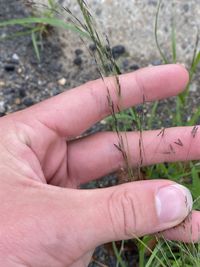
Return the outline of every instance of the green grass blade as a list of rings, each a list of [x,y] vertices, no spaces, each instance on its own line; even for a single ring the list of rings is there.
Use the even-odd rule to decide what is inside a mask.
[[[183,93],[180,94],[179,97],[183,104],[186,104],[186,101],[188,97],[190,88],[190,85],[192,81],[193,77],[200,62],[200,51],[197,52],[198,48],[199,40],[199,31],[197,31],[197,33],[194,49],[192,60],[191,66],[189,71],[190,77],[189,83],[188,84],[186,88]]]
[[[199,51],[196,56],[192,65],[192,67],[190,72],[190,76],[193,77],[194,73],[195,73],[198,66],[200,62],[200,51]]]
[[[183,105],[181,100],[179,96],[177,97],[176,98],[176,110],[175,119],[176,121],[174,126],[179,126],[183,125],[182,118],[183,116],[182,115]]]
[[[188,126],[192,126],[196,124],[197,124],[197,122],[200,117],[200,107],[198,107],[198,108],[187,123]]]
[[[11,26],[16,25],[20,25],[25,26],[23,25],[37,23],[52,25],[50,26],[62,28],[66,30],[71,30],[78,33],[82,36],[85,37],[90,38],[89,34],[86,32],[82,30],[77,26],[70,23],[67,23],[60,19],[55,18],[51,18],[43,17],[42,18],[38,17],[27,17],[29,18],[13,19],[6,21],[0,22],[0,27]]]
[[[158,105],[159,102],[157,101],[153,104],[153,108],[152,106],[150,116],[148,119],[147,126],[148,124],[148,129],[152,129],[154,120],[155,118],[156,113]]]
[[[144,244],[140,243],[142,242],[138,242],[137,247],[138,245],[139,257],[139,267],[145,267],[145,261],[146,259],[145,260],[146,256],[145,258],[146,251],[146,247],[142,245]],[[146,243],[146,246],[151,239],[152,241],[152,236],[143,236],[145,237],[141,238],[145,245]]]
[[[193,164],[192,171],[192,193],[194,197],[194,198],[198,198],[200,195],[200,178],[199,173],[196,169],[194,165]]]
[[[160,46],[158,39],[158,20],[161,6],[162,0],[159,0],[157,9],[156,14],[155,25],[154,30],[154,34],[157,48],[164,63],[167,64],[168,64],[168,61],[163,52]]]
[[[122,259],[120,254],[116,246],[115,242],[112,243],[114,252],[118,262],[121,266],[122,267],[127,267],[123,260]]]
[[[56,5],[55,1],[53,0],[48,0],[48,4],[50,8],[54,8]]]
[[[29,35],[33,33],[31,32],[36,32],[39,30],[37,29],[31,29],[33,30],[29,30],[15,33],[5,37],[0,37],[0,40],[4,40],[15,39],[13,38]]]
[[[174,19],[173,18],[172,25],[172,34],[171,38],[172,46],[172,53],[173,63],[176,63],[177,59],[176,42],[176,31]]]
[[[156,257],[159,257],[157,255],[160,251],[160,246],[159,248],[160,244],[158,244],[152,252],[151,255],[148,260],[145,266],[146,267],[152,267],[153,265],[152,264]]]
[[[35,53],[38,60],[40,63],[41,58],[40,57],[40,53],[38,45],[36,36],[35,32],[32,32],[31,37],[32,37],[32,41]]]
[[[156,259],[159,264],[160,267],[162,266],[163,267],[167,267],[163,261],[156,255],[157,253],[158,252],[154,253],[154,252],[151,248],[147,247],[149,246],[144,243],[146,242],[141,241],[143,240],[139,238],[134,235],[134,237],[140,244],[141,242],[141,245],[145,247],[152,255],[153,253],[154,258]],[[146,264],[145,267],[147,266]],[[148,266],[150,266],[149,264]]]
[[[170,253],[170,254],[173,258],[174,262],[173,266],[176,267],[181,267],[178,262],[176,257],[172,250],[172,248],[171,248],[169,243],[168,240],[164,240],[165,243]]]
[[[190,71],[190,79],[191,81],[195,70],[195,64],[196,66],[195,61],[197,60],[198,56],[198,52],[197,52],[199,41],[199,30],[197,30],[197,34],[195,43],[193,55],[192,60]]]
[[[200,61],[200,50],[198,53],[197,51],[195,58],[193,60],[191,68],[189,72],[190,74],[190,80],[188,85],[184,91],[183,93],[182,93],[178,96],[183,104],[186,104],[186,99],[188,98],[190,86],[191,83],[194,75],[196,72],[198,65],[199,67]]]

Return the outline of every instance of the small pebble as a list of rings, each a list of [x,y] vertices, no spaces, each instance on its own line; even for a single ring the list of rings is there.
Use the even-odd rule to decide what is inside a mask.
[[[19,61],[19,57],[15,52],[12,56],[12,59],[16,61]]]
[[[33,100],[32,99],[28,97],[29,98],[26,98],[23,100],[23,104],[28,107],[34,104]]]
[[[131,64],[133,65],[130,65],[129,69],[132,70],[138,70],[140,68],[139,65],[135,64]]]
[[[21,74],[22,72],[22,68],[18,68],[17,71],[18,74]]]
[[[58,80],[58,84],[62,86],[66,85],[67,80],[64,78],[60,78],[62,79]]]
[[[117,45],[113,47],[112,50],[112,54],[115,59],[119,57],[125,53],[126,51],[125,47],[122,45]]]
[[[41,80],[38,80],[38,85],[40,86],[44,84],[45,83]]]
[[[162,65],[162,60],[161,59],[157,59],[153,61],[150,63],[154,66]]]
[[[8,72],[12,72],[15,71],[15,66],[12,64],[7,64],[4,66],[4,70]]]
[[[6,110],[5,103],[4,101],[0,101],[0,111],[1,113],[5,113]]]
[[[26,96],[26,92],[25,89],[21,88],[17,91],[19,92],[19,96],[21,97],[25,97]]]
[[[190,92],[196,92],[197,90],[197,84],[196,83],[192,83],[190,86]]]
[[[97,8],[95,12],[95,13],[98,17],[102,12],[102,9],[98,8]]]
[[[183,8],[185,12],[188,12],[189,10],[189,5],[187,3],[183,5]]]
[[[17,105],[21,104],[21,102],[20,98],[16,98],[14,102],[15,102],[16,106]]]
[[[7,37],[7,34],[6,33],[2,33],[0,36],[1,39],[3,39]]]
[[[75,65],[80,66],[82,63],[82,58],[80,57],[76,57],[73,62]]]
[[[6,85],[5,81],[1,80],[0,81],[0,87],[4,87]]]
[[[19,57],[16,53],[12,55],[12,60],[10,61],[14,64],[18,64],[19,62]]]
[[[53,88],[51,91],[51,92],[53,96],[57,95],[61,93],[59,89],[57,88]]]
[[[128,59],[124,59],[126,60],[123,60],[122,65],[123,69],[126,70],[128,68],[129,64],[129,60]]]
[[[149,5],[152,5],[157,6],[157,0],[149,0]]]
[[[7,95],[11,95],[15,93],[15,89],[11,88],[9,88],[5,90],[4,89],[3,94],[7,96]]]
[[[83,54],[83,50],[80,49],[76,49],[75,52],[76,56],[80,56],[79,55]]]
[[[143,105],[139,105],[135,107],[136,112],[140,114],[144,112],[144,110]]]
[[[103,125],[106,125],[107,124],[106,120],[102,120],[99,122]]]

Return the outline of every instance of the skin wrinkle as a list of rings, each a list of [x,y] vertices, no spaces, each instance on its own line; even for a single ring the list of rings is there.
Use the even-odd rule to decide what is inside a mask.
[[[115,236],[117,240],[118,238],[118,230],[116,230],[120,227],[116,226],[115,219],[116,216],[113,214],[116,214],[116,211],[113,211],[113,202],[116,202],[114,201],[115,195],[116,192],[114,190],[110,195],[108,199],[108,206],[107,204],[108,210],[108,214],[111,224],[110,223],[112,231],[114,232],[114,236]]]
[[[57,141],[57,136],[55,132],[51,129],[49,128],[47,129],[53,132],[53,135],[55,135],[55,138],[52,138],[56,141],[54,141],[55,145]],[[49,184],[50,182],[48,181],[52,178],[47,177],[49,176],[47,174],[46,177],[43,179],[40,180],[44,180],[42,181],[46,183],[46,181],[47,179]],[[47,157],[44,157],[43,161],[40,162],[41,167],[42,166],[43,166],[47,165],[45,163],[46,160],[44,159]],[[34,150],[35,152],[34,146],[36,145],[32,144],[31,151],[33,151],[35,154]],[[53,179],[56,179],[54,176],[57,171],[55,169],[55,173],[51,174],[51,177],[54,177]],[[32,126],[29,125],[31,132],[34,133],[34,128],[33,130]],[[38,122],[41,123],[42,127],[48,127],[40,121]],[[57,169],[59,169],[59,168],[62,164],[61,162],[58,167],[57,165]],[[48,149],[50,150],[51,150],[51,146],[49,144]],[[48,158],[48,150],[44,153],[47,155]],[[39,162],[39,158],[40,157],[36,156],[38,160]],[[53,142],[52,140],[52,145],[54,146]]]
[[[19,170],[21,171],[21,175],[26,177],[37,181],[39,180],[43,180],[43,179],[38,177],[38,173],[36,174],[32,167],[26,162],[20,158],[12,152],[11,151],[7,146],[3,146],[4,148],[8,153],[11,157],[9,161],[9,159],[4,162],[4,166],[5,164],[7,165],[9,169],[11,169],[17,174]],[[37,161],[37,158],[36,159]]]
[[[49,160],[49,155],[51,155],[51,151],[54,151],[55,147],[61,147],[63,143],[61,139],[58,143],[58,140],[55,139],[51,141],[51,142],[47,147],[45,155],[41,167],[42,165],[42,169],[45,174],[45,177],[49,184],[50,179],[52,182],[52,179],[56,179],[56,177],[55,173],[57,173],[59,169],[62,165],[62,161],[65,159],[66,161],[65,154],[66,156],[65,150],[67,150],[67,147],[65,147],[64,151],[60,149],[59,160],[59,161],[56,165],[55,170],[52,170],[51,168],[52,160],[53,159]],[[54,159],[54,162],[58,160],[56,159]]]
[[[143,104],[144,104],[145,98],[146,100],[146,95],[145,95],[146,93],[145,86],[142,80],[141,75],[138,74],[141,72],[137,71],[139,72],[136,71],[135,73],[135,77],[136,87],[138,91],[141,96],[141,100],[137,101],[139,102]]]
[[[66,167],[65,167],[68,179],[67,182],[69,187],[73,188],[77,188],[75,187],[79,186],[76,180],[78,178],[74,175],[71,175],[71,171],[70,166],[73,164],[70,164],[69,149],[69,145],[66,151]]]
[[[63,136],[62,132],[61,134],[58,127],[57,128],[57,124],[56,123],[53,127],[51,126],[47,123],[44,122],[46,121],[42,121],[37,115],[37,119],[42,126],[53,133],[55,136],[55,138],[61,137],[60,138],[66,139],[66,136],[68,137],[69,135]]]
[[[23,145],[29,149],[31,150],[29,152],[34,154],[35,156],[36,161],[38,162],[39,166],[41,166],[41,163],[36,153],[33,148],[33,144],[31,143],[31,139],[28,133],[28,131],[32,133],[34,133],[34,130],[31,125],[26,124],[28,123],[23,123],[19,121],[14,121],[13,117],[12,119],[11,117],[10,120],[14,126],[15,128],[15,134],[22,145]],[[39,178],[43,183],[46,183],[46,179],[45,179],[41,168],[40,167],[40,171],[36,173],[35,172],[32,166],[30,164],[30,167],[32,170]]]
[[[98,92],[97,92],[95,87],[93,85],[92,90],[93,91],[92,95],[95,95],[95,101],[98,105],[99,106],[98,111],[99,109],[98,115],[99,113],[99,119],[102,119],[112,114],[111,113],[111,112],[109,104],[107,99],[108,95],[108,90],[114,104],[114,108],[116,112],[117,110],[117,106],[118,106],[120,102],[118,101],[120,100],[116,91],[116,88],[115,77],[110,77],[103,81],[102,80],[103,85],[102,87],[104,91],[104,92],[99,99],[99,97]]]
[[[122,189],[124,190],[114,190],[110,196],[108,200],[108,206],[109,216],[112,226],[112,228],[116,237],[116,240],[119,240],[118,235],[118,230],[115,229],[121,229],[121,232],[123,232],[127,239],[132,237],[132,233],[131,228],[133,229],[137,229],[136,224],[135,207],[131,198],[132,197],[128,195],[127,189]],[[120,212],[118,215],[118,209],[116,209],[116,207],[122,207],[120,208]],[[131,211],[131,217],[132,219],[130,221],[130,209]],[[117,210],[113,210],[114,208]],[[118,216],[120,217],[118,220]]]
[[[110,115],[111,115],[112,112],[111,112],[109,104],[107,100],[107,96],[108,96],[107,90],[109,90],[110,94],[112,91],[112,96],[111,97],[114,104],[114,107],[115,111],[118,111],[117,106],[121,105],[120,104],[120,100],[116,92],[116,95],[113,95],[113,91],[114,93],[116,91],[115,82],[115,77],[109,77],[111,78],[107,79],[107,84],[104,83],[103,86],[105,93],[105,95],[101,95],[101,98],[99,98],[95,88],[93,87],[91,87],[92,95],[93,96],[98,107],[99,108],[97,108],[99,116],[98,114],[99,119],[102,119]]]
[[[91,101],[95,103],[96,103],[95,108],[97,111],[98,109],[98,117],[100,118],[106,116],[107,112],[107,103],[106,106],[104,106],[106,102],[104,98],[103,100],[101,97],[100,98],[98,92],[96,91],[96,87],[93,86],[94,82],[89,82],[85,84],[87,86],[85,87],[89,89],[89,91],[90,97],[95,101]]]
[[[45,153],[42,154],[42,156],[40,155],[38,155],[38,151],[36,152],[35,150],[36,144],[33,143],[31,149],[35,154],[36,154],[41,166],[43,166],[43,162],[45,161],[45,156],[43,155],[46,155],[46,150]],[[55,137],[56,140],[57,135],[55,131],[49,127],[44,123],[40,120],[38,119],[39,124],[42,126],[42,129],[46,129],[44,130],[52,132]],[[34,130],[33,126],[29,125],[31,128],[30,134],[31,133],[33,134],[34,133],[36,134]],[[43,161],[42,159],[43,157]]]
[[[9,263],[7,259],[6,262],[4,262],[0,261],[1,266],[12,267],[33,267],[32,265],[24,264],[22,260],[22,262],[19,262],[19,261],[15,259],[11,259],[12,262],[9,261]]]
[[[65,157],[66,156],[65,162],[65,166],[67,177],[67,178],[70,177],[70,173],[69,162],[69,154],[68,156],[69,152],[68,148],[67,146],[66,152],[65,155],[66,153]],[[67,145],[67,144],[66,142],[66,147]]]
[[[55,170],[55,172],[50,176],[52,177],[47,178],[48,182],[48,184],[54,184],[52,185],[56,184],[54,185],[59,184],[60,186],[62,181],[59,180],[62,179],[64,178],[62,177],[59,179],[58,178],[58,174],[62,165],[64,164],[62,163],[66,163],[65,155],[64,154],[63,158],[60,163]],[[67,175],[66,180],[68,177]],[[53,181],[56,180],[56,182]]]
[[[132,231],[129,231],[132,229],[130,228],[137,229],[136,218],[135,211],[135,207],[133,201],[129,195],[130,194],[126,191],[125,191],[122,196],[121,199],[121,203],[123,212],[124,220],[124,230],[125,236],[129,237],[130,239]],[[130,211],[130,206],[131,208],[131,213],[133,214],[131,214],[127,211]],[[131,217],[133,220],[132,219],[130,224],[130,221]],[[129,210],[128,208],[129,205]]]
[[[109,95],[111,95],[111,101],[113,101],[114,105],[114,111],[117,112],[118,112],[118,106],[120,109],[120,98],[117,91],[116,84],[116,79],[115,77],[111,77],[109,80],[109,85],[105,86],[107,87],[107,90],[109,91]],[[107,104],[107,113],[106,111],[107,116],[112,114],[112,110],[111,112],[110,107],[108,103]],[[108,96],[108,91],[107,94],[106,97]]]
[[[20,256],[13,258],[12,256],[12,260],[11,258],[13,264],[13,261],[15,265],[16,264],[14,267],[35,267],[33,266],[32,265],[27,263],[27,262],[22,259],[22,257],[18,257]]]

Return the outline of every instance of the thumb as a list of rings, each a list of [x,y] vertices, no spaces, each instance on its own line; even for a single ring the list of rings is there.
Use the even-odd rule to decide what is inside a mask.
[[[80,239],[86,244],[92,247],[112,241],[118,240],[127,239],[161,231],[168,229],[182,222],[188,215],[192,208],[192,197],[188,189],[178,184],[163,180],[156,180],[152,181],[140,181],[104,189],[80,191],[80,196],[82,200],[82,204],[85,208],[80,211],[79,215],[82,219]]]

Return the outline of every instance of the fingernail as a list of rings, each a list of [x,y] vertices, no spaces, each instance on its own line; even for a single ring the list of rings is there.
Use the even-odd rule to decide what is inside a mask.
[[[169,225],[169,227],[180,223],[185,219],[192,209],[193,202],[191,193],[190,192],[187,188],[181,185],[177,184],[172,185],[160,188],[156,195],[156,204],[157,214],[160,221],[160,223],[167,224]]]

